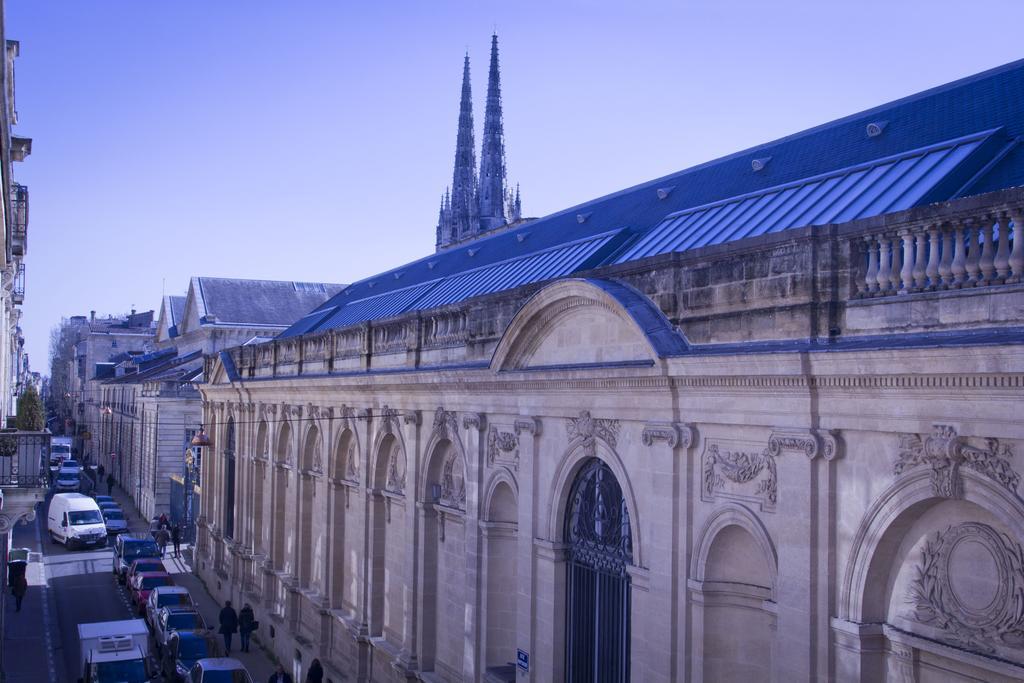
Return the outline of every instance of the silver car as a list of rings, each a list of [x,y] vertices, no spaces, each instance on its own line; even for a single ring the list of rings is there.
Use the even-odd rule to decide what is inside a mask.
[[[153,625],[153,634],[157,653],[161,653],[172,633],[176,631],[207,631],[207,626],[201,614],[193,608],[187,607],[164,607],[159,610]]]
[[[101,510],[107,529],[108,535],[115,535],[120,533],[124,533],[128,531],[128,524],[126,519],[122,510],[118,508],[102,508]]]

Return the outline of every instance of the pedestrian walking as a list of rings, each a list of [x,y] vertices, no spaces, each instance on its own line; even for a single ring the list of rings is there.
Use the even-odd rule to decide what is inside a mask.
[[[115,479],[112,472],[106,476],[106,481],[108,492],[108,496],[112,494],[112,489],[115,482]]]
[[[241,644],[241,652],[250,652],[250,639],[252,632],[257,629],[258,623],[255,619],[254,611],[249,603],[245,603],[238,616],[238,625]]]
[[[27,592],[28,586],[27,578],[23,574],[19,574],[14,579],[12,586],[12,592],[16,600],[16,611],[20,613],[23,600]]]
[[[175,523],[171,528],[171,539],[174,549],[174,557],[179,559],[180,555],[181,536],[182,532],[180,523]]]
[[[97,473],[98,477],[102,478],[106,472],[105,469],[104,465],[100,462],[97,469]]]
[[[284,669],[283,665],[279,664],[274,672],[268,680],[268,683],[293,683],[291,676]]]
[[[226,601],[224,606],[219,614],[219,631],[223,636],[226,654],[231,654],[231,648],[232,636],[238,629],[238,614],[231,605],[231,601]]]
[[[306,683],[323,683],[324,675],[324,671],[318,658],[314,658],[312,661],[306,676]]]
[[[169,527],[169,521],[166,513],[161,513],[158,520],[158,526],[164,528]]]
[[[160,550],[160,556],[163,560],[166,547],[170,539],[170,535],[166,526],[161,526],[157,532],[155,538],[155,540]]]

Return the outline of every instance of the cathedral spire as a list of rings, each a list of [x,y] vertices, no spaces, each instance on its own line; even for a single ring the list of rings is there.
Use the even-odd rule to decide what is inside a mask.
[[[469,55],[465,56],[453,180],[451,191],[451,241],[457,241],[471,236],[479,231],[478,195],[472,104]]]
[[[504,206],[506,191],[505,185],[506,177],[498,48],[498,37],[493,33],[492,38],[484,127],[481,152],[479,202],[480,224],[481,230],[489,230],[506,224]]]
[[[441,199],[437,229],[436,246],[440,248],[454,241],[452,234],[451,200],[448,187],[442,196]]]

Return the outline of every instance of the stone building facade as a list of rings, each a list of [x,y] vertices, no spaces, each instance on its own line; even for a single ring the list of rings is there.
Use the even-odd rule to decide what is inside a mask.
[[[1024,212],[1020,155],[955,128],[994,129],[979,110],[1024,87],[1024,63],[1017,64],[562,212],[501,235],[356,283],[271,342],[234,348],[208,357],[202,391],[211,445],[203,459],[204,493],[195,569],[217,598],[252,604],[262,625],[257,639],[299,670],[318,656],[332,681],[594,681],[857,681],[1020,680],[1024,673],[1024,501],[1019,456],[1024,446],[1024,244],[1017,237]],[[942,127],[894,130],[914,112],[946,121]],[[688,199],[708,176],[720,183],[715,204]],[[573,225],[607,241],[577,261],[586,234],[566,234]],[[783,222],[805,199],[824,220]],[[516,254],[558,229],[561,246]],[[552,260],[567,266],[540,277],[515,276]],[[601,221],[641,227],[608,238]],[[1024,112],[1000,110],[1011,133]],[[978,105],[965,118],[961,102]]]

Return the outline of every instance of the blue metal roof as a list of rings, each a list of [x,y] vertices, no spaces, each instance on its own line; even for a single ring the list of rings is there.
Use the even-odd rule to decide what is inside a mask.
[[[286,337],[462,300],[540,280],[520,279],[531,265],[543,271],[543,252],[561,249],[615,231],[618,236],[574,268],[551,268],[542,277],[563,277],[584,269],[806,225],[837,222],[1024,184],[1024,118],[1024,64],[1022,60],[589,201],[567,209],[437,253],[351,285],[285,331]],[[753,170],[751,161],[768,157],[771,161],[759,171]],[[867,135],[869,123],[881,123],[881,135]],[[515,259],[517,267],[502,265]]]
[[[986,131],[978,134],[945,142],[758,192],[675,213],[650,230],[615,260],[620,263],[658,254],[681,251],[804,226],[843,222],[906,209],[918,204],[975,153],[982,150],[995,131]],[[992,157],[990,152],[983,157],[986,161]]]

